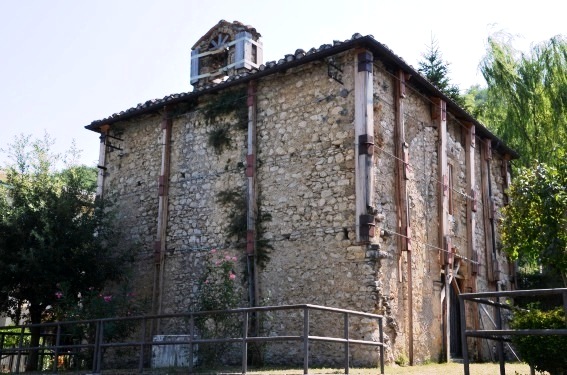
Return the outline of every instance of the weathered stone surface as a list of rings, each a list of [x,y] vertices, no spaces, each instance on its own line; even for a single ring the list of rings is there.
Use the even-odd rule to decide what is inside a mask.
[[[357,243],[355,223],[355,176],[354,95],[355,51],[346,51],[333,58],[342,71],[342,84],[328,77],[328,66],[318,61],[307,63],[280,73],[265,76],[257,82],[257,168],[258,208],[272,218],[264,223],[262,238],[270,242],[269,260],[259,274],[259,302],[266,305],[313,304],[384,314],[388,361],[407,354],[409,336],[413,335],[415,361],[437,360],[441,354],[443,331],[441,247],[438,241],[438,197],[441,192],[437,169],[437,129],[433,127],[429,98],[409,85],[404,103],[404,117],[410,164],[407,185],[412,238],[411,266],[413,285],[408,287],[408,253],[399,253],[398,242],[402,240],[398,226],[395,173],[397,160],[394,156],[395,78],[378,60],[374,64],[373,83],[375,155],[372,167],[376,182],[374,190],[377,234],[369,244]],[[162,312],[169,313],[192,310],[199,292],[198,280],[203,270],[206,252],[216,248],[240,259],[235,271],[243,273],[245,257],[241,239],[229,234],[229,222],[232,214],[241,214],[236,207],[218,202],[219,192],[238,191],[244,196],[246,189],[247,132],[239,127],[237,115],[228,114],[208,123],[203,110],[217,97],[202,95],[196,108],[177,113],[173,119],[168,217]],[[155,277],[154,243],[158,224],[158,180],[162,163],[161,114],[154,113],[113,124],[110,132],[123,138],[124,153],[108,152],[105,191],[116,200],[128,232],[140,251],[136,265],[138,284],[147,295],[151,295]],[[449,233],[458,254],[467,257],[467,204],[465,151],[462,123],[449,116],[447,156],[453,171],[452,213],[449,219]],[[482,209],[488,209],[479,205],[474,233],[479,256],[479,269],[477,279],[471,279],[469,260],[463,260],[458,279],[461,292],[474,285],[479,290],[494,289],[496,284],[488,281],[486,265],[488,255]],[[302,320],[274,314],[263,322],[263,331],[271,337],[300,330]],[[494,204],[498,209],[504,204],[502,167],[502,156],[494,152],[490,165]],[[300,346],[274,344],[266,349],[266,359],[284,363],[300,358]],[[376,339],[378,332],[376,322],[363,319],[351,324],[352,338]],[[315,316],[312,334],[342,333],[337,317]],[[229,146],[219,153],[209,145],[209,135],[221,124],[228,124]],[[313,350],[314,362],[322,364],[336,363],[342,359],[340,352],[317,343]],[[377,350],[357,347],[352,349],[352,364],[376,364]],[[505,257],[495,250],[501,284],[506,287],[508,266]],[[480,150],[475,148],[476,191],[481,192]],[[242,306],[246,305],[246,284],[242,284]],[[413,317],[413,332],[408,331],[410,310]],[[178,334],[172,326],[164,334]],[[409,306],[408,294],[413,296],[413,305]]]

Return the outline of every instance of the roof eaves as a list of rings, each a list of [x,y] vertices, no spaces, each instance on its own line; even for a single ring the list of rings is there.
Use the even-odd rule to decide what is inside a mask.
[[[317,48],[312,48],[306,52],[300,49],[296,50],[294,54],[288,54],[280,60],[267,62],[249,73],[244,73],[229,77],[226,81],[216,84],[211,84],[187,93],[175,94],[159,99],[149,101],[101,120],[94,121],[84,128],[97,132],[100,126],[126,120],[141,114],[162,110],[164,106],[172,105],[193,100],[200,96],[238,85],[299,66],[307,63],[323,59],[350,49],[365,47],[370,49],[374,54],[376,59],[388,64],[394,64],[412,76],[412,81],[417,83],[428,91],[434,96],[441,98],[446,102],[448,107],[457,119],[473,123],[477,128],[476,134],[482,136],[490,138],[495,148],[515,158],[520,156],[464,109],[443,93],[410,65],[397,55],[385,45],[379,42],[371,35],[363,36],[357,33],[345,41],[335,41],[331,44],[324,44]]]
[[[124,111],[112,115],[106,118],[94,121],[84,128],[97,132],[101,125],[107,125],[132,118],[138,115],[152,112],[162,110],[164,106],[171,105],[192,100],[202,95],[213,93],[220,90],[237,85],[298,66],[310,62],[322,59],[329,56],[339,53],[363,44],[366,37],[363,37],[359,34],[354,34],[353,38],[344,42],[336,41],[332,45],[328,44],[321,45],[318,49],[313,48],[306,52],[300,49],[296,50],[295,54],[288,54],[284,58],[277,61],[271,61],[261,65],[256,69],[249,73],[244,73],[229,77],[226,81],[216,84],[211,84],[190,92],[167,96],[161,99],[150,100]]]

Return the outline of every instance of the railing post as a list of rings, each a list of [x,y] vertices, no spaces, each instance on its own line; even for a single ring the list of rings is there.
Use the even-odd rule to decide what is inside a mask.
[[[141,341],[140,352],[140,357],[139,361],[138,370],[140,374],[143,372],[144,357],[144,353],[146,345],[145,346],[146,338],[146,330],[147,320],[144,316],[144,319],[142,319]]]
[[[100,322],[100,329],[99,336],[100,334],[99,341],[99,347],[97,365],[97,373],[101,373],[102,369],[102,356],[103,358],[102,351],[103,351],[102,346],[104,342],[104,322],[102,319]]]
[[[461,340],[462,350],[464,369],[464,375],[470,375],[469,358],[468,353],[468,349],[466,333],[466,319],[465,304],[465,300],[463,296],[459,295],[460,319],[461,325],[460,330],[461,328]]]
[[[242,344],[242,374],[246,374],[247,372],[247,364],[248,360],[247,356],[247,352],[248,334],[249,315],[248,311],[244,311],[243,324],[243,331],[242,335],[243,339]]]
[[[308,375],[309,361],[309,308],[310,307],[306,306],[304,308],[304,312],[303,316],[304,320],[303,329],[303,342],[304,362],[304,375]]]
[[[94,346],[93,355],[92,366],[92,370],[93,374],[97,374],[97,364],[99,345],[99,337],[100,321],[95,321],[95,325]]]
[[[0,360],[2,357],[2,351],[4,347],[5,337],[5,333],[3,332],[1,333],[0,334]]]
[[[344,313],[344,337],[346,341],[344,345],[344,351],[345,359],[344,357],[345,374],[348,375],[349,373],[349,348],[350,350],[349,343],[349,315],[348,313]]]
[[[103,337],[103,328],[104,322],[101,320],[96,321],[95,344],[95,352],[93,360],[93,374],[100,374],[101,369],[102,355],[102,347]]]
[[[499,358],[500,369],[500,373],[501,375],[505,375],[505,370],[504,347],[504,342],[502,338],[497,339],[497,350]],[[495,305],[497,317],[496,315],[497,330],[502,330],[502,324],[501,307]],[[497,297],[496,300],[499,304],[500,302],[500,297]]]
[[[60,343],[61,327],[60,323],[57,323],[56,334],[55,348],[54,355],[53,372],[57,373],[58,371],[57,364],[58,366],[59,347]]]
[[[565,321],[567,325],[567,291],[564,291],[562,294],[564,312],[565,316]]]
[[[20,372],[21,356],[23,345],[23,338],[25,331],[25,327],[23,326],[22,325],[19,337],[18,349],[18,353],[16,363],[16,374],[19,374]]]
[[[194,334],[194,314],[190,312],[189,329],[189,334],[190,338],[189,339],[190,343],[189,344],[189,373],[193,373],[194,353],[194,346],[193,342]]]
[[[383,322],[383,317],[379,317],[379,339],[381,344],[380,347],[380,366],[381,374],[384,374],[384,343]]]

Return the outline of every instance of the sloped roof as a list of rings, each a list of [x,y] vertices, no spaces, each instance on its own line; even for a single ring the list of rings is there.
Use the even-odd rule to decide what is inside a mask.
[[[101,125],[107,125],[132,118],[139,115],[162,110],[164,106],[168,106],[191,101],[204,94],[213,93],[226,88],[241,84],[314,61],[320,60],[347,50],[357,48],[366,48],[374,53],[374,60],[379,60],[389,67],[398,68],[411,75],[411,84],[424,90],[432,96],[442,98],[447,104],[447,110],[459,119],[475,124],[477,135],[492,139],[494,148],[515,158],[519,155],[508,146],[469,113],[443,93],[420,73],[398,56],[385,45],[379,42],[371,35],[363,36],[356,32],[351,38],[344,41],[335,40],[332,44],[324,44],[317,48],[312,48],[307,51],[299,49],[292,54],[287,54],[280,60],[267,62],[248,72],[228,77],[226,81],[216,84],[212,83],[185,93],[173,94],[160,99],[149,100],[136,106],[103,119],[94,121],[84,128],[98,132]],[[206,34],[200,40],[205,39]],[[216,29],[217,25],[210,30]],[[227,22],[223,20],[219,22]]]

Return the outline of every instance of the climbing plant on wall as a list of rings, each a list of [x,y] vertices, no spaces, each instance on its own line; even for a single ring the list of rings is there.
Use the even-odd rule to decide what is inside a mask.
[[[248,115],[246,101],[247,97],[246,90],[237,90],[224,92],[213,98],[204,107],[202,111],[207,124],[214,126],[214,129],[209,132],[208,143],[219,154],[231,145],[231,141],[229,132],[231,128],[246,130]],[[225,122],[226,116],[234,115],[235,123]]]
[[[246,199],[244,192],[240,189],[225,190],[217,194],[217,201],[221,204],[231,209],[228,222],[228,235],[233,236],[237,238],[237,247],[242,249],[246,248],[247,224]],[[265,223],[271,221],[271,214],[262,212],[260,202],[257,203],[258,211],[256,222],[256,263],[262,267],[269,261],[269,251],[273,248],[269,240],[262,237],[265,230]]]

